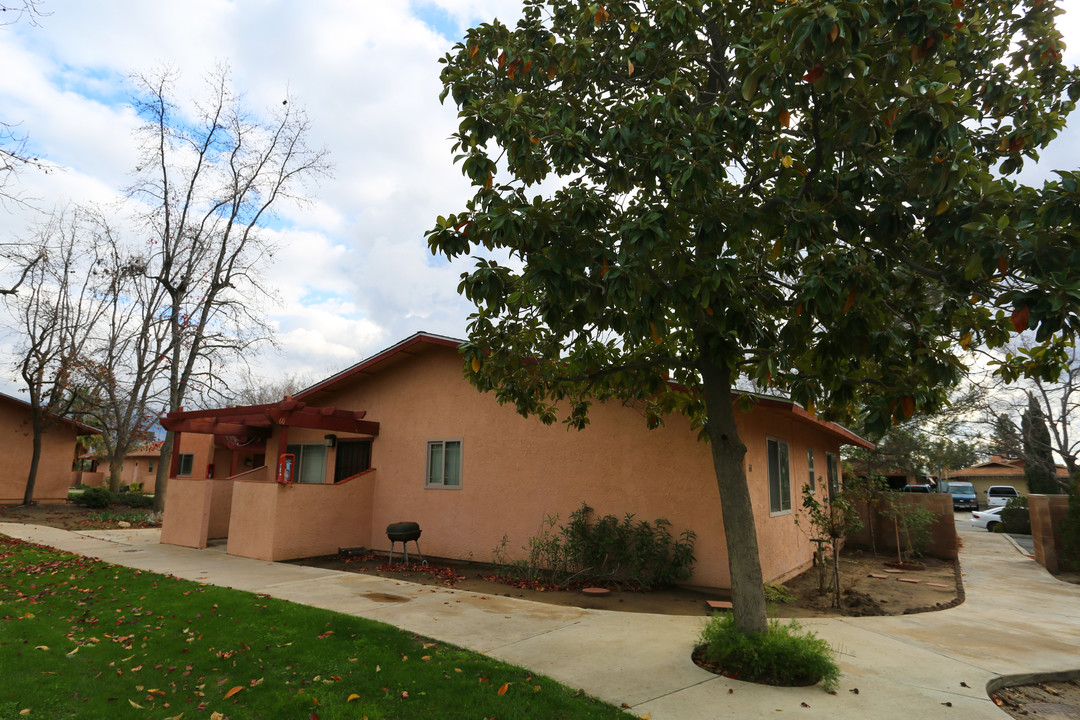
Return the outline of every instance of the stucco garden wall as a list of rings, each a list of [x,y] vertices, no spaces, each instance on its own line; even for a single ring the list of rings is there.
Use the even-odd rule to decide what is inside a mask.
[[[935,515],[936,519],[930,529],[931,535],[926,554],[945,560],[955,560],[958,556],[958,539],[955,527],[955,520],[951,494],[884,493],[887,502],[895,502],[903,505],[924,507]],[[897,546],[896,535],[897,529],[892,516],[886,513],[884,502],[873,508],[872,516],[868,514],[868,507],[863,503],[858,503],[857,508],[864,527],[858,532],[850,535],[847,542],[848,546],[867,548],[875,547],[880,552],[896,552]],[[903,534],[901,529],[901,543],[903,543]],[[871,528],[873,532],[873,543],[871,539]]]
[[[1062,570],[1063,546],[1060,534],[1060,529],[1068,510],[1068,495],[1048,495],[1034,494],[1028,496],[1028,502],[1036,560],[1050,572],[1056,573]]]

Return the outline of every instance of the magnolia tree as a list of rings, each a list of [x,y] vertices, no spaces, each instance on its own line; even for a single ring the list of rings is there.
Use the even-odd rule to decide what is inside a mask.
[[[736,625],[745,632],[767,629],[757,540],[732,392],[737,378],[748,377],[832,418],[863,408],[866,427],[882,429],[919,411],[934,411],[963,371],[962,350],[976,343],[1002,344],[1013,331],[1032,326],[1043,339],[1080,328],[1076,175],[1034,190],[1007,179],[1057,135],[1080,90],[1076,71],[1063,66],[1054,1],[779,2],[628,1],[606,5],[556,0],[526,0],[522,19],[513,30],[496,21],[473,28],[443,61],[444,93],[461,111],[453,152],[476,191],[463,210],[440,219],[429,235],[430,248],[451,258],[475,252],[511,260],[478,259],[458,289],[477,306],[463,353],[472,382],[525,413],[584,427],[591,401],[630,397],[644,404],[650,427],[674,411],[690,416],[711,448],[727,540]]]

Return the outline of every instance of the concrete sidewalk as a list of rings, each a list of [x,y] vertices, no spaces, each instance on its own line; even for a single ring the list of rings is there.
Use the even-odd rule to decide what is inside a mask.
[[[159,544],[157,530],[133,530],[68,532],[40,526],[0,523],[2,534],[131,567],[249,591],[376,620],[525,666],[618,705],[626,703],[636,715],[651,714],[653,720],[683,720],[760,717],[794,713],[801,718],[1002,718],[1006,716],[986,697],[986,684],[999,676],[1080,669],[1080,586],[1059,582],[997,533],[964,533],[961,557],[967,601],[948,611],[905,616],[809,620],[805,622],[838,650],[843,676],[836,696],[816,688],[774,688],[736,681],[706,672],[693,664],[689,656],[705,619],[569,608],[368,576],[229,556],[220,547],[197,550]]]

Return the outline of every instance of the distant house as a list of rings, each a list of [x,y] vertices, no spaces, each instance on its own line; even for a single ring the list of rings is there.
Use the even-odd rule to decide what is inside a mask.
[[[215,461],[224,458],[226,466],[223,471],[228,472],[229,452],[223,447],[226,441],[221,440],[222,445],[218,446],[219,439],[212,436],[188,434],[182,437],[178,452],[180,459],[181,470],[188,476],[192,474],[213,477],[215,473]],[[163,441],[155,441],[131,451],[126,455],[121,473],[121,484],[128,487],[133,483],[142,483],[142,492],[152,494],[155,490],[159,458]],[[90,486],[108,486],[111,465],[108,461],[94,459],[95,473],[82,473],[82,484]]]
[[[962,469],[949,471],[948,476],[949,481],[967,481],[973,483],[980,505],[985,504],[987,488],[998,485],[1008,485],[1015,488],[1020,496],[1029,495],[1029,487],[1024,475],[1025,463],[1024,459],[1009,458],[998,455],[992,455],[990,461]],[[1056,466],[1057,477],[1068,477],[1068,470],[1062,466]]]
[[[33,454],[32,407],[25,401],[0,393],[0,504],[20,504],[23,499]],[[80,436],[99,434],[99,430],[71,420],[58,418],[42,437],[42,447],[35,484],[34,500],[43,503],[66,502],[68,489],[73,483],[73,466],[81,451]]]
[[[585,502],[601,514],[670,520],[673,535],[688,529],[696,533],[697,568],[691,583],[702,586],[730,587],[721,508],[710,451],[684,416],[672,416],[658,429],[648,430],[638,407],[614,401],[594,404],[587,429],[577,432],[524,417],[471,386],[463,374],[458,340],[420,333],[277,404],[172,413],[161,424],[186,438],[194,433],[230,439],[232,474],[218,472],[225,462],[215,462],[215,480],[191,472],[184,478],[185,460],[175,456],[168,486],[161,542],[204,548],[212,538],[226,538],[227,553],[274,561],[335,553],[342,547],[388,548],[385,526],[402,520],[420,523],[422,552],[437,557],[489,561],[499,545],[514,559],[550,515],[565,519]],[[803,484],[812,483],[820,495],[839,480],[840,445],[873,446],[838,425],[819,420],[791,401],[761,397],[751,411],[738,413],[765,581],[780,582],[811,566],[814,548],[799,497]],[[266,467],[240,460],[254,443],[263,444]]]

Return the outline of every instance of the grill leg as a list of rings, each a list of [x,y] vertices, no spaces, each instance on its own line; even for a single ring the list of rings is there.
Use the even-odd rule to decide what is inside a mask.
[[[414,541],[416,548],[417,553],[420,557],[423,565],[427,566],[427,562],[424,558],[420,550],[419,546],[418,539]],[[407,548],[407,542],[406,545]]]
[[[390,550],[388,564],[392,564],[393,560],[394,542],[392,539],[391,544],[391,548]]]

